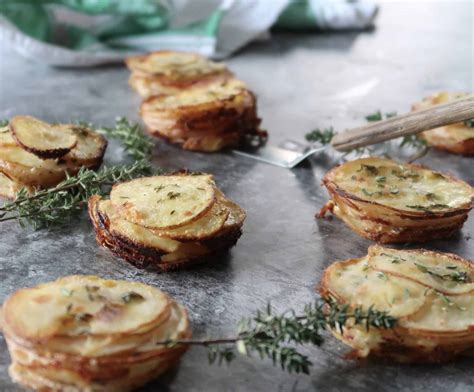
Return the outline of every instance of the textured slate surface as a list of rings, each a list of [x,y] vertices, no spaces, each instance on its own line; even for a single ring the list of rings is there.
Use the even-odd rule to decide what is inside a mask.
[[[117,259],[96,245],[91,225],[85,216],[64,229],[34,232],[23,230],[15,223],[1,224],[0,229],[0,302],[15,289],[74,273],[97,274],[105,277],[134,279],[158,286],[189,306],[195,335],[230,335],[237,321],[270,301],[281,311],[291,308],[299,309],[315,297],[314,290],[323,269],[335,260],[364,254],[371,242],[360,238],[338,221],[315,221],[313,215],[328,197],[320,185],[321,176],[334,162],[332,155],[323,155],[290,172],[227,154],[202,154],[186,152],[160,143],[156,146],[154,162],[167,169],[187,168],[214,173],[224,192],[244,207],[248,214],[243,237],[228,256],[215,265],[159,275],[139,270]],[[377,109],[407,111],[412,101],[438,90],[473,90],[473,69],[472,2],[405,2],[396,4],[383,4],[376,31],[363,33],[308,35],[278,34],[272,41],[254,44],[229,61],[233,70],[257,92],[264,126],[270,131],[272,143],[277,144],[287,138],[302,141],[304,133],[317,126],[334,125],[338,130],[363,123],[363,116]],[[314,365],[311,376],[289,376],[266,362],[241,357],[229,368],[208,365],[204,351],[196,347],[187,353],[180,367],[144,390],[205,391],[300,391],[313,390],[336,391],[372,390],[385,391],[469,391],[474,384],[473,359],[440,366],[399,366],[391,364],[366,364],[347,361],[342,358],[346,348],[328,336],[325,346],[308,350]],[[0,48],[0,118],[20,114],[32,114],[51,121],[86,119],[99,124],[111,124],[116,115],[125,115],[136,120],[139,99],[127,86],[128,72],[122,67],[106,67],[90,70],[51,69],[24,60],[6,48]],[[473,160],[431,151],[421,162],[457,175],[474,185]],[[429,248],[453,252],[472,259],[474,252],[474,220],[472,216],[460,234],[453,238],[426,244]],[[9,361],[4,341],[0,337],[0,391],[21,391],[10,382],[6,371]],[[110,163],[123,160],[119,145],[112,142],[105,159]]]

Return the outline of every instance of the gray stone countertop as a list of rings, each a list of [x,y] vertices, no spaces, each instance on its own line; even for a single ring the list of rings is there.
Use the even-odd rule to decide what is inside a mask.
[[[284,170],[227,153],[207,154],[187,152],[158,141],[154,154],[153,163],[169,170],[185,167],[215,174],[218,185],[247,211],[244,233],[236,247],[216,264],[187,270],[160,274],[136,269],[97,246],[91,224],[85,215],[64,228],[34,232],[22,229],[14,222],[0,225],[0,302],[16,289],[70,274],[95,274],[109,278],[138,280],[155,285],[169,293],[188,307],[195,335],[229,335],[241,317],[250,315],[269,301],[280,311],[292,308],[299,309],[316,297],[314,289],[324,268],[334,261],[365,254],[371,242],[359,237],[337,219],[315,221],[314,214],[328,198],[320,183],[322,176],[337,161],[333,153],[324,154],[293,170]],[[359,33],[275,34],[272,40],[253,44],[228,60],[229,65],[258,95],[259,111],[273,145],[289,138],[303,142],[305,133],[316,127],[334,126],[338,130],[364,123],[363,116],[376,110],[405,112],[412,102],[439,90],[473,91],[474,50],[472,2],[383,2],[375,31]],[[417,366],[355,362],[342,358],[347,348],[328,335],[324,347],[306,349],[314,364],[311,376],[288,375],[266,361],[240,357],[229,367],[208,366],[204,349],[193,348],[186,354],[178,368],[143,390],[150,391],[308,391],[473,391],[473,359],[466,359],[445,365]],[[117,115],[124,115],[138,121],[139,98],[127,85],[128,71],[121,65],[91,69],[53,69],[23,59],[7,48],[0,48],[0,118],[21,114],[31,114],[50,121],[86,120],[110,126]],[[474,185],[473,159],[432,151],[420,161],[433,168],[453,173]],[[474,218],[470,217],[460,234],[452,238],[424,244],[427,248],[452,252],[472,260],[474,253]],[[21,391],[7,376],[9,358],[4,341],[0,337],[0,391]],[[125,159],[120,146],[112,141],[106,155],[107,164]]]

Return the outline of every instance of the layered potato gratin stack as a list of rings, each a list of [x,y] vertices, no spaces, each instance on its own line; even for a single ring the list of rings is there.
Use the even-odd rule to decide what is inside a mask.
[[[474,155],[474,119],[465,122],[453,124],[423,132],[418,136],[423,140],[425,140],[427,144],[436,148],[458,154],[467,155]],[[473,94],[461,93],[439,92],[423,99],[423,100],[412,105],[412,110],[415,111],[427,108],[436,105],[445,103],[468,96]]]
[[[216,187],[212,176],[205,174],[178,173],[174,175],[147,177],[118,184],[113,187],[108,201],[97,196],[91,197],[89,201],[89,213],[95,228],[99,244],[109,249],[116,255],[139,267],[152,267],[160,271],[174,269],[207,260],[219,252],[226,251],[235,244],[242,233],[241,228],[245,218],[245,211],[230,200]]]
[[[362,358],[373,356],[386,358],[400,362],[437,362],[448,361],[459,355],[467,354],[474,349],[474,262],[451,254],[433,252],[425,250],[398,250],[372,245],[367,256],[361,258],[335,262],[325,270],[320,287],[321,294],[351,308],[360,307],[365,310],[372,307],[379,311],[386,311],[398,320],[394,329],[372,328],[366,329],[364,325],[348,325],[342,330],[334,329],[334,335],[353,348],[352,356]]]
[[[14,381],[37,391],[107,391],[111,392],[128,391],[144,384],[177,364],[186,348],[178,345],[170,346],[156,343],[168,340],[187,339],[191,334],[186,310],[166,294],[155,288],[141,283],[124,281],[107,280],[92,276],[67,276],[32,288],[20,289],[8,297],[0,312],[2,329],[12,360],[9,372]]]
[[[260,120],[257,115],[256,98],[244,83],[234,78],[224,64],[213,62],[197,54],[165,51],[159,51],[143,56],[129,57],[126,62],[132,72],[130,83],[144,99],[140,109],[141,116],[148,130],[152,135],[160,137],[177,144],[188,150],[213,152],[231,146],[237,146],[247,139],[254,137],[261,138],[266,134],[259,130]]]
[[[383,243],[423,241],[447,237],[453,234],[463,226],[473,205],[474,191],[470,185],[449,175],[433,171],[418,165],[400,163],[387,159],[374,157],[354,160],[335,167],[326,174],[323,181],[332,199],[321,209],[320,216],[324,216],[328,209],[341,219],[358,234],[369,239]]]
[[[96,169],[101,165],[107,144],[106,139],[92,130],[82,126],[67,124],[58,124],[52,125],[29,116],[16,116],[10,120],[7,126],[0,128],[0,196],[12,198],[19,189],[25,188],[31,191],[38,188],[45,188],[53,186],[65,179],[67,174],[73,175],[77,173],[81,167]]]

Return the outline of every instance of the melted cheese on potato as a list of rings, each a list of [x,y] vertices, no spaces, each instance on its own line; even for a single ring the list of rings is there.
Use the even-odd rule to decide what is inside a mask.
[[[8,298],[3,307],[3,315],[7,329],[23,339],[38,341],[56,336],[77,336],[85,333],[90,335],[113,334],[124,334],[139,331],[144,332],[153,326],[156,321],[165,315],[169,304],[167,296],[159,290],[137,282],[115,281],[102,279],[92,276],[70,276],[59,280],[34,287],[17,291],[12,296]]]
[[[401,210],[409,211],[434,212],[443,212],[450,209],[463,208],[469,208],[474,194],[472,187],[462,181],[454,179],[440,173],[414,165],[398,163],[389,159],[377,158],[364,158],[348,162],[332,170],[327,178],[337,186],[342,191],[365,201],[374,202]]]
[[[228,81],[213,83],[201,88],[189,89],[173,95],[153,97],[142,105],[143,111],[152,110],[174,109],[187,106],[191,106],[210,103],[226,100],[235,100],[239,101],[239,96],[246,91],[246,87],[244,83],[235,79],[230,79]]]
[[[454,263],[452,255],[435,253],[430,251],[418,251],[414,252],[406,250],[391,250],[378,246],[372,246],[369,253],[370,261],[370,265],[372,269],[399,276],[404,276],[425,286],[446,294],[460,294],[474,292],[474,268],[473,264],[460,262]]]
[[[195,176],[158,176],[141,178],[116,185],[112,188],[110,199],[113,205],[119,209],[124,219],[142,226],[156,229],[175,228],[188,224],[203,216],[212,206],[215,201],[215,194],[214,183],[210,175],[197,175]]]
[[[126,62],[133,71],[138,71],[152,75],[160,75],[172,78],[181,78],[201,76],[221,72],[226,70],[225,64],[221,63],[217,63],[207,59],[203,56],[197,54],[180,52],[162,51],[143,56],[130,57]]]

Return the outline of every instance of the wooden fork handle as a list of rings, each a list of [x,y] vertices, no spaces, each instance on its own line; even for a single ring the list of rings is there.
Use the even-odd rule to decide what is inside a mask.
[[[421,110],[393,117],[383,120],[371,123],[367,125],[337,134],[332,139],[331,144],[336,150],[343,151],[366,146],[386,141],[391,139],[414,134],[446,125],[465,121],[470,119],[474,119],[474,94],[470,96]]]

